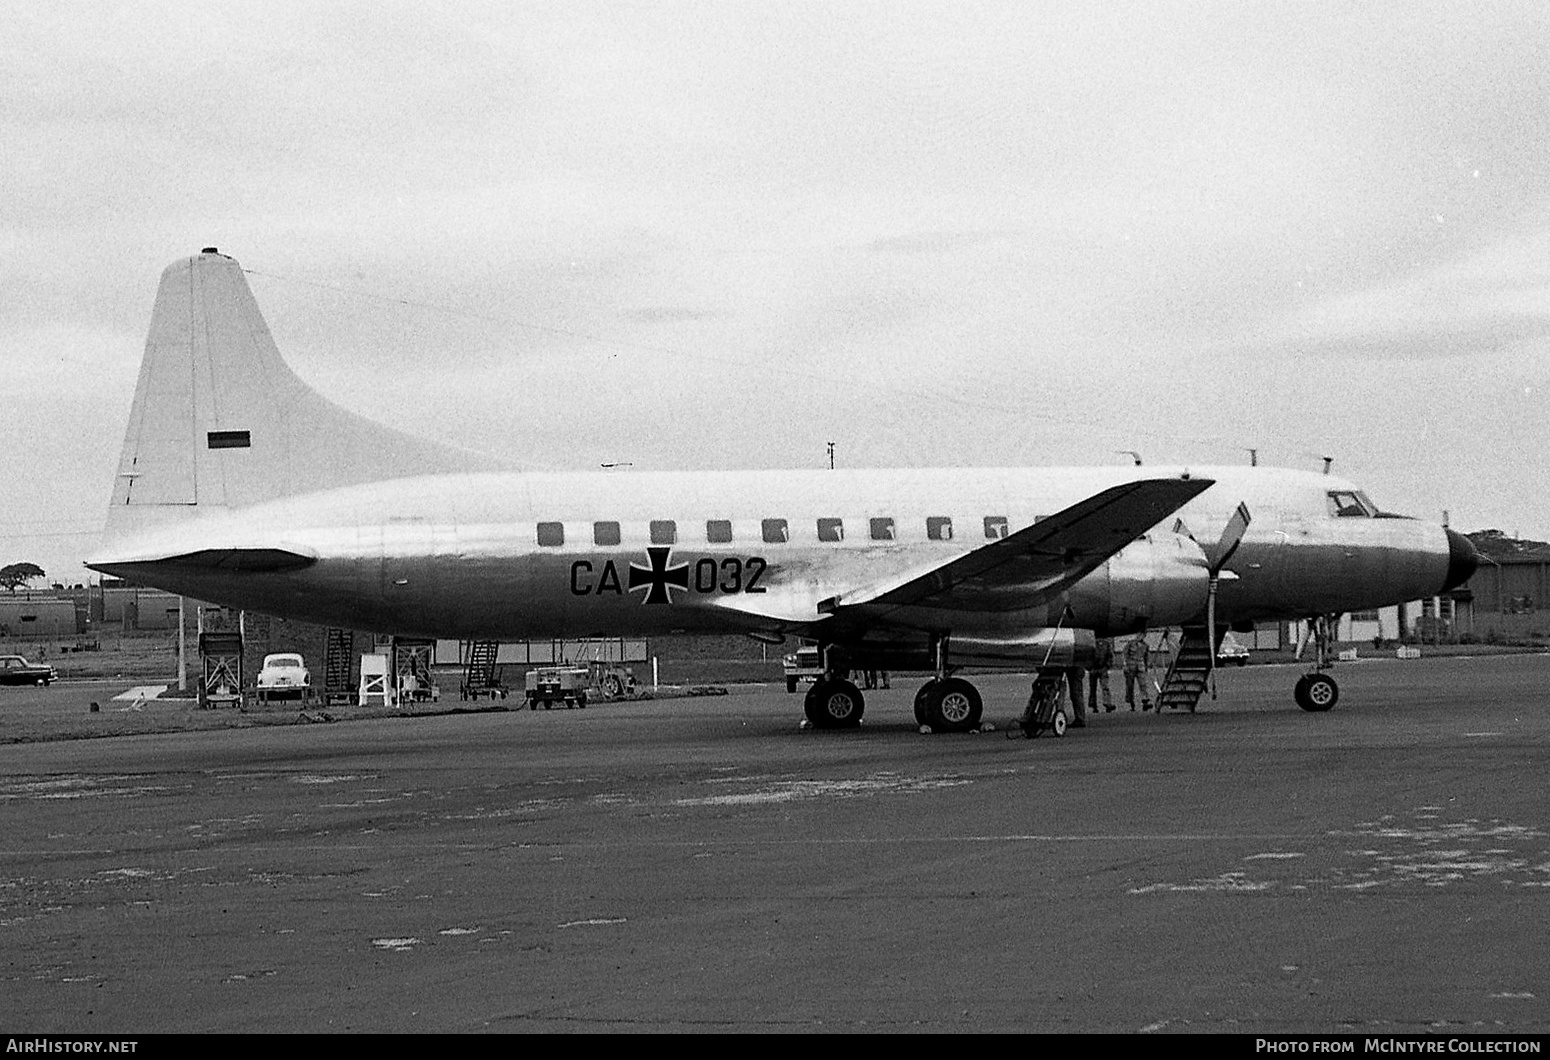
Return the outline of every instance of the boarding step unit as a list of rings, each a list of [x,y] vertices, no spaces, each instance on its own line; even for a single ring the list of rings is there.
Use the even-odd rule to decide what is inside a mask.
[[[395,683],[398,701],[401,706],[416,702],[439,702],[439,689],[435,684],[432,672],[435,644],[433,639],[394,637],[393,642],[393,652]]]
[[[1178,647],[1159,692],[1157,708],[1159,714],[1165,709],[1194,711],[1209,682],[1212,671],[1212,655],[1215,648],[1206,626],[1187,626],[1182,629]],[[1218,645],[1225,632],[1225,628],[1218,630],[1216,640]]]
[[[201,676],[197,694],[200,708],[233,707],[240,711],[243,707],[245,613],[238,611],[234,615],[225,608],[201,607],[198,613],[198,646],[201,668]]]
[[[460,661],[463,670],[460,686],[460,697],[464,700],[472,699],[477,700],[481,695],[505,698],[506,692],[500,681],[500,670],[498,662],[499,642],[476,640],[460,644],[462,657]]]
[[[352,680],[354,668],[354,633],[349,630],[329,626],[325,635],[324,700],[325,705],[349,704],[356,699],[356,689]]]

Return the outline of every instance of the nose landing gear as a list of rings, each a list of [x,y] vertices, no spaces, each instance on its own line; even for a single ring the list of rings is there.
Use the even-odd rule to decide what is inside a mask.
[[[1338,684],[1326,671],[1334,665],[1334,640],[1339,618],[1338,614],[1313,616],[1309,621],[1315,652],[1315,670],[1299,678],[1294,688],[1294,699],[1300,708],[1308,712],[1327,712],[1335,706],[1339,698]]]

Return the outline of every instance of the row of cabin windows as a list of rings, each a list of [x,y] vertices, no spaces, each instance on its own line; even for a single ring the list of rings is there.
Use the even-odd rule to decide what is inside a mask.
[[[675,520],[652,520],[649,524],[650,543],[654,545],[673,545],[678,543],[678,528]],[[787,519],[769,518],[760,521],[761,540],[766,543],[785,543],[791,539]],[[621,544],[621,525],[616,521],[593,522],[593,544],[599,546],[617,546]],[[564,523],[555,521],[537,523],[537,545],[547,547],[562,546],[565,540]],[[731,520],[712,519],[705,522],[705,541],[711,544],[726,544],[733,542],[733,525]],[[845,539],[845,520],[838,518],[819,518],[816,524],[818,541],[839,542]],[[953,540],[953,520],[946,516],[931,516],[925,520],[927,539],[939,541]],[[875,517],[867,520],[869,537],[874,541],[891,541],[896,539],[895,519],[888,517]],[[1008,533],[1008,521],[1006,516],[986,516],[983,520],[983,532],[987,541],[1005,538]]]

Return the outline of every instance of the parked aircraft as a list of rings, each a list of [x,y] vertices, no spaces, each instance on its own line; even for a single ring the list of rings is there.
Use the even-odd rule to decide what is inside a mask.
[[[236,260],[210,249],[169,266],[161,278],[101,553],[88,565],[98,571],[216,603],[347,628],[458,639],[529,639],[735,631],[772,642],[799,636],[824,646],[826,674],[807,695],[805,714],[821,728],[859,724],[865,701],[848,668],[932,671],[916,699],[917,717],[936,730],[967,730],[980,724],[981,696],[957,669],[1081,665],[1096,638],[1180,625],[1205,643],[1261,620],[1319,618],[1438,594],[1467,580],[1478,559],[1466,538],[1441,526],[1381,512],[1354,483],[1328,474],[1244,466],[546,473],[513,471],[496,460],[405,435],[338,408],[303,383],[282,361]],[[1339,691],[1322,668],[1300,680],[1296,697],[1307,710],[1329,709]]]

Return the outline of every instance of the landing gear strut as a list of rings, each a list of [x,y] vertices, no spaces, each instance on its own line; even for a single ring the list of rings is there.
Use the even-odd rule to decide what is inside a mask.
[[[1294,688],[1294,698],[1300,708],[1308,712],[1327,712],[1335,706],[1339,698],[1338,684],[1326,671],[1334,665],[1333,645],[1339,614],[1313,616],[1309,621],[1315,650],[1315,669],[1298,680]]]

